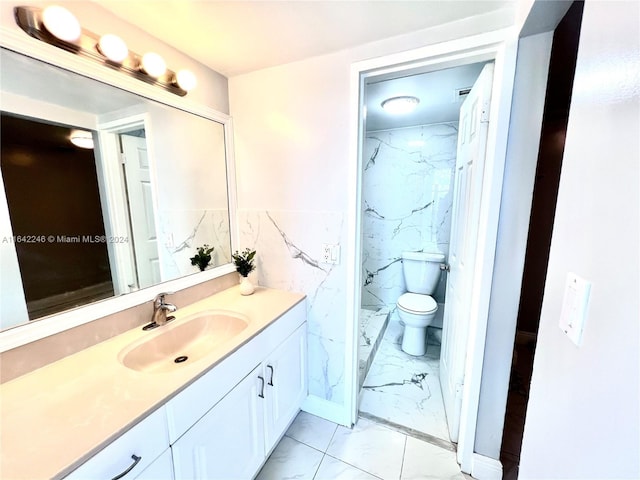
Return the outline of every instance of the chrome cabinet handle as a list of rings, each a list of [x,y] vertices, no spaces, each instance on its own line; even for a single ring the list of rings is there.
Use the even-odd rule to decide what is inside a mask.
[[[450,265],[448,264],[440,264],[440,270],[448,272],[450,271]]]
[[[267,365],[267,368],[270,369],[271,373],[269,382],[268,383],[269,386],[274,386],[273,381],[274,374],[274,370],[273,366],[269,365]]]
[[[259,378],[261,382],[261,393],[258,394],[259,397],[264,399],[264,388],[265,384],[264,379],[262,376],[258,376],[258,380]]]
[[[112,478],[111,480],[118,480],[122,478],[126,475],[141,461],[142,457],[134,454],[131,457],[134,461],[128,468],[118,475]]]

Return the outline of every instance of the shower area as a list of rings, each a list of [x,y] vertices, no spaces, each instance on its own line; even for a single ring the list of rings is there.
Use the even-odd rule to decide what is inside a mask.
[[[403,274],[401,256],[403,251],[439,252],[448,255],[451,226],[454,174],[457,150],[459,109],[465,97],[466,86],[472,86],[482,68],[482,63],[401,78],[373,81],[364,88],[367,113],[363,143],[362,190],[362,272],[359,351],[359,415],[405,428],[436,440],[450,441],[439,381],[439,360],[447,274],[442,274],[434,297],[438,305],[436,320],[428,329],[426,355],[413,357],[400,349],[403,331],[396,309],[396,301],[406,290]],[[420,104],[431,103],[425,114],[385,115],[378,106],[390,92],[400,92],[420,98]],[[438,101],[445,105],[441,108],[432,108]]]

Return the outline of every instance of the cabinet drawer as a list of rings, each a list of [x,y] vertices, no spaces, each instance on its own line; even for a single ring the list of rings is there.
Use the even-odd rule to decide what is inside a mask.
[[[161,407],[110,444],[75,470],[65,478],[71,480],[108,480],[118,476],[135,464],[122,479],[133,479],[139,476],[157,458],[169,447],[169,441],[165,409]]]

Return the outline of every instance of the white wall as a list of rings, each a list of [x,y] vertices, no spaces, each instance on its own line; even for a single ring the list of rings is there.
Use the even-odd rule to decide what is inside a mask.
[[[355,62],[498,29],[509,25],[510,19],[499,13],[492,13],[327,55],[234,77],[229,80],[230,108],[234,118],[240,235],[242,246],[254,246],[258,252],[261,283],[268,286],[279,286],[304,292],[308,294],[310,393],[327,403],[327,407],[344,412],[345,388],[345,326],[355,319],[346,318],[345,261],[333,266],[316,263],[320,256],[321,243],[345,243],[349,161],[349,130],[356,127],[349,124],[350,65]]]
[[[477,424],[475,451],[490,458],[499,459],[516,325],[530,214],[546,90],[547,78],[553,31],[521,39],[519,43],[504,178],[492,289],[489,311]]]
[[[640,152],[638,137],[640,129],[640,64],[639,59],[640,5],[636,2],[607,2],[587,1],[585,5],[552,243],[521,456],[520,479],[640,479],[640,392],[639,251],[639,199]],[[574,272],[593,283],[581,347],[574,345],[558,326],[567,272]]]
[[[114,33],[122,37],[128,45],[129,49],[139,54],[143,54],[147,51],[154,51],[163,56],[167,63],[169,69],[176,71],[182,68],[187,68],[194,72],[198,80],[198,87],[187,95],[189,99],[224,113],[229,113],[227,78],[191,58],[160,40],[137,28],[134,20],[130,23],[121,19],[93,2],[67,0],[54,2],[70,10],[78,19],[83,27],[96,34]],[[23,33],[16,24],[13,17],[13,10],[15,6],[25,5],[44,8],[53,2],[33,1],[26,2],[7,0],[0,1],[0,26]],[[60,50],[55,47],[50,48]]]

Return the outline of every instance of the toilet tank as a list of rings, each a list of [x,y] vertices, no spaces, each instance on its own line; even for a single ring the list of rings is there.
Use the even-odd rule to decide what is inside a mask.
[[[403,270],[407,291],[413,293],[431,295],[434,293],[439,281],[441,272],[440,265],[445,261],[445,256],[440,253],[418,252],[402,252],[402,258]]]

